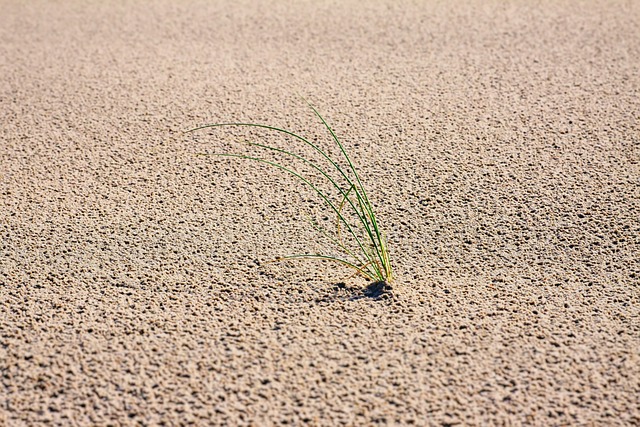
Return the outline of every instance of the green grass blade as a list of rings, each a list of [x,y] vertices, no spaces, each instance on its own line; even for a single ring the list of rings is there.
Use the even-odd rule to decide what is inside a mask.
[[[293,132],[280,128],[272,126],[260,124],[237,122],[230,122],[228,123],[221,123],[204,125],[187,131],[185,133],[193,132],[199,130],[209,128],[234,126],[262,128],[286,134],[295,138],[301,141],[312,148],[323,156],[338,171],[348,184],[350,186],[354,186],[359,198],[358,188],[349,177],[337,163],[331,159],[329,155],[315,144],[309,141],[305,138]],[[367,220],[367,216],[363,210],[361,215],[359,212],[358,215],[362,221],[364,227],[369,235],[372,236],[371,227]],[[293,155],[292,153],[269,146],[263,146],[260,144],[255,144],[265,148]],[[339,144],[343,153],[348,157],[341,144]],[[358,211],[352,203],[352,207],[357,214]],[[322,117],[319,116],[323,121],[328,128],[328,126]],[[319,115],[315,109],[313,110]]]
[[[371,203],[362,183],[359,175],[344,146],[330,126],[314,106],[304,99],[326,128],[346,160],[348,167],[343,168],[318,146],[298,134],[281,128],[261,124],[234,122],[203,125],[185,132],[193,132],[201,129],[228,126],[240,126],[266,129],[290,136],[309,146],[323,157],[340,175],[348,186],[343,187],[323,168],[316,163],[290,151],[263,144],[248,142],[252,146],[263,149],[281,153],[301,161],[321,174],[341,196],[337,207],[328,195],[309,179],[293,169],[277,162],[248,155],[223,153],[219,154],[200,154],[227,157],[232,157],[260,162],[280,169],[298,178],[316,192],[337,216],[336,225],[337,239],[332,237],[328,231],[312,221],[312,226],[326,237],[344,253],[355,262],[333,256],[317,254],[295,255],[280,258],[280,260],[297,259],[322,259],[340,263],[356,271],[356,273],[377,281],[392,281],[393,275],[386,237],[380,229]],[[342,223],[350,235],[348,247],[342,237]],[[342,213],[347,205],[351,208],[349,216],[354,221],[354,226]],[[361,256],[357,255],[350,247],[357,248]],[[363,237],[369,244],[362,242]]]
[[[374,212],[363,185],[355,167],[344,147],[335,133],[326,121],[314,106],[304,99],[329,132],[347,161],[352,172],[358,184],[356,191],[356,195],[358,198],[362,197],[364,203],[362,205],[363,213],[366,209],[366,215],[364,215],[370,222],[372,227],[375,232],[375,239],[373,238],[373,234],[370,234],[373,242],[377,249],[377,253],[383,251],[385,244],[378,226]],[[387,263],[381,253],[379,253],[380,262],[384,265]]]
[[[185,133],[188,133],[207,128],[230,126],[253,127],[271,130],[291,136],[305,143],[323,156],[326,160],[330,162],[333,167],[340,172],[343,177],[350,185],[354,184],[335,161],[330,158],[330,156],[316,145],[309,141],[305,138],[293,132],[280,128],[262,124],[249,123],[235,122],[231,122],[229,123],[224,123],[208,124],[185,131]]]
[[[275,131],[280,132],[293,137],[303,142],[311,147],[329,161],[335,169],[339,171],[342,176],[350,186],[354,188],[357,198],[360,202],[363,197],[357,187],[339,165],[330,158],[327,153],[305,138],[293,132],[280,128],[267,125],[248,123],[233,122],[229,123],[209,124],[192,129],[186,132],[192,132],[200,129],[229,126],[240,126],[262,128]],[[379,233],[377,230],[377,224],[367,199],[362,203],[359,202],[360,212],[348,197],[347,199],[349,203],[361,222],[369,240],[371,240],[376,248],[376,256],[383,265],[385,260],[379,256],[379,248],[382,243],[376,243],[375,238],[375,234],[380,239]],[[304,158],[288,151],[267,145],[249,142],[249,144],[266,149],[280,152],[301,160],[310,165],[320,172],[344,195],[344,190],[327,174],[318,166]],[[355,169],[342,145],[338,139],[338,143],[342,152],[349,161],[349,163],[359,182],[359,178]],[[337,138],[326,122],[312,106],[313,110],[323,122],[337,141]],[[379,266],[378,261],[372,264]],[[363,248],[363,252],[370,253]],[[361,242],[357,243],[362,247]]]
[[[302,181],[313,189],[327,204],[340,218],[345,225],[363,253],[367,253],[366,248],[358,236],[349,223],[325,194],[311,182],[306,178],[297,172],[278,163],[274,162],[268,160],[250,156],[238,154],[218,153],[211,154],[207,153],[198,153],[198,155],[207,156],[230,157],[251,160],[270,165],[293,175]]]
[[[375,281],[379,279],[378,275],[374,275],[364,269],[365,265],[358,266],[346,260],[341,259],[336,257],[318,254],[300,254],[298,255],[291,255],[283,257],[278,258],[277,261],[287,260],[304,259],[313,259],[326,260],[336,262],[344,265],[355,270],[359,273],[371,280]]]
[[[247,141],[248,144],[265,149],[282,153],[298,159],[311,166],[322,174],[327,180],[331,182],[336,189],[340,192],[343,197],[343,200],[347,201],[359,219],[367,233],[369,239],[373,239],[374,234],[371,230],[370,221],[367,221],[368,216],[373,214],[369,214],[366,208],[366,203],[362,202],[362,197],[358,197],[358,199],[360,210],[358,210],[352,201],[347,196],[348,192],[354,190],[357,194],[357,187],[353,183],[349,181],[350,187],[346,193],[325,171],[314,163],[308,160],[303,157],[289,151],[266,145]],[[317,148],[315,148],[323,154],[327,154]],[[335,166],[342,172],[342,171],[338,165]]]
[[[319,233],[323,235],[341,250],[346,254],[353,258],[356,262],[363,266],[367,265],[371,263],[371,261],[364,262],[346,246],[343,242],[339,241],[331,236],[329,232],[323,227],[318,224],[308,215],[308,219],[311,224]]]
[[[201,126],[185,131],[187,133],[208,128],[236,126],[243,127],[251,127],[267,129],[288,135],[301,141],[312,148],[323,156],[341,175],[350,186],[354,186],[358,197],[361,197],[358,187],[344,171],[327,153],[305,138],[293,132],[277,127],[261,124],[237,122],[222,123],[210,124]],[[311,104],[309,104],[315,113],[323,122],[332,134],[349,163],[351,168],[355,174],[360,188],[363,189],[356,171],[344,148],[324,119]],[[363,225],[369,234],[373,236],[370,229],[371,227],[367,220],[372,216],[372,212],[366,215],[364,210],[360,216],[363,221]],[[357,212],[357,209],[352,205],[353,209]],[[363,194],[367,203],[366,194]],[[269,147],[269,149],[275,149],[275,147]]]

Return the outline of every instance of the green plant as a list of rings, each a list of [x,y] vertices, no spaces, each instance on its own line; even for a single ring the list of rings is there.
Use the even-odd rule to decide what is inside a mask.
[[[355,270],[355,274],[359,274],[375,282],[391,283],[393,275],[386,238],[379,226],[372,205],[354,165],[343,145],[329,125],[313,105],[307,103],[328,131],[344,159],[342,165],[314,143],[296,133],[280,128],[262,124],[250,123],[218,123],[203,125],[186,132],[192,132],[207,128],[226,127],[247,127],[264,129],[292,137],[312,148],[322,159],[326,163],[324,169],[316,162],[290,151],[273,146],[247,141],[249,145],[257,149],[272,152],[303,164],[319,173],[315,178],[321,177],[328,190],[308,176],[280,162],[250,155],[223,153],[199,153],[199,155],[230,157],[250,160],[266,164],[287,172],[312,189],[322,200],[326,206],[336,217],[335,231],[331,233],[311,218],[311,223],[318,231],[332,242],[340,252],[340,256],[324,254],[298,254],[281,257],[274,261],[297,259],[316,259],[337,262]],[[337,192],[337,199],[332,198],[331,191]]]

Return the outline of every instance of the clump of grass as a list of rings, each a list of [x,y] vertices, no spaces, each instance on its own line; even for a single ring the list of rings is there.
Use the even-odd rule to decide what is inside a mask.
[[[326,260],[344,265],[353,270],[355,275],[360,275],[374,282],[388,284],[392,282],[393,276],[386,237],[379,227],[372,205],[356,169],[344,146],[331,128],[314,106],[308,103],[310,107],[329,133],[339,152],[339,158],[335,160],[315,143],[296,133],[280,128],[263,124],[234,122],[208,124],[186,131],[192,132],[207,128],[228,127],[249,127],[284,134],[312,148],[318,155],[322,163],[308,159],[292,151],[259,143],[246,141],[249,145],[260,151],[276,153],[280,156],[305,165],[316,172],[312,174],[304,173],[293,167],[278,161],[251,155],[231,153],[200,153],[200,155],[239,158],[266,164],[279,169],[297,178],[300,183],[309,187],[322,200],[322,204],[335,218],[335,227],[330,231],[311,218],[311,225],[335,246],[340,255],[314,253],[288,255],[275,260],[309,259]]]

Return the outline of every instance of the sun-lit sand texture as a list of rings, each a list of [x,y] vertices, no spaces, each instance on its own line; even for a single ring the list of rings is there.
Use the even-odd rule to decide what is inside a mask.
[[[103,1],[0,1],[0,426],[138,425],[568,425],[640,425],[640,1],[278,1],[131,0]],[[327,242],[307,223],[306,212],[317,214],[318,200],[292,177],[261,163],[201,156],[196,153],[236,150],[244,139],[286,147],[306,155],[310,149],[272,133],[234,129],[182,132],[202,124],[232,120],[264,123],[291,129],[326,147],[331,138],[300,97],[310,99],[342,139],[358,169],[388,238],[396,279],[391,292],[380,294],[346,268],[330,262],[267,263],[278,256],[327,249]]]

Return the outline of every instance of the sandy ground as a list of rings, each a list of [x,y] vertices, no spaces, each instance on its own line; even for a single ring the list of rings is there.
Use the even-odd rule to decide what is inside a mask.
[[[458,425],[640,425],[640,1],[473,1],[469,2],[313,1],[28,1],[0,0],[0,425]],[[312,100],[343,139],[358,166],[389,238],[397,279],[392,293],[377,299],[362,296],[366,281],[335,265],[321,262],[265,264],[274,257],[326,247],[302,214],[315,203],[297,181],[270,167],[195,154],[231,148],[247,133],[226,129],[185,134],[181,131],[205,123],[230,120],[262,122],[286,127],[330,146],[330,138],[299,96]],[[310,151],[269,133],[251,132],[250,138]]]

